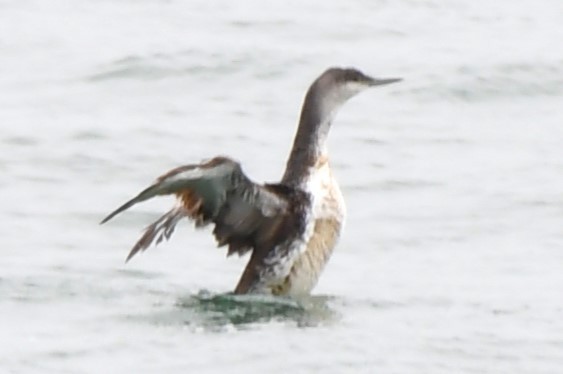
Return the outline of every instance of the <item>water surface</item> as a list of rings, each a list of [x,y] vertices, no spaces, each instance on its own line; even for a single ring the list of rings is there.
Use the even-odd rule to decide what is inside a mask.
[[[431,373],[559,373],[563,364],[562,229],[563,54],[561,50],[563,6],[560,1],[353,1],[339,4],[320,1],[229,2],[181,1],[23,1],[0,1],[0,236],[4,245],[0,262],[0,371],[9,373],[300,372]],[[377,77],[403,76],[404,82],[363,93],[342,108],[330,137],[331,161],[347,201],[348,219],[345,234],[311,298],[298,300],[230,296],[246,259],[225,259],[225,253],[215,247],[209,231],[196,231],[187,224],[180,225],[172,240],[124,264],[123,260],[143,227],[168,209],[173,200],[165,198],[146,203],[100,228],[98,221],[169,168],[222,154],[237,158],[255,180],[275,181],[281,176],[304,92],[315,76],[331,65],[355,66]]]

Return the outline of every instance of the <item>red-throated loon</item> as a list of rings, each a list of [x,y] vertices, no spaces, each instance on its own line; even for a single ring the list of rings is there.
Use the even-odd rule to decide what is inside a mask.
[[[342,195],[329,167],[326,140],[334,115],[347,100],[368,87],[393,83],[402,79],[374,79],[353,68],[330,68],[317,78],[310,87],[305,97],[297,131],[283,179],[278,183],[260,185],[253,182],[244,174],[239,163],[227,157],[216,157],[206,162],[178,167],[161,176],[151,186],[107,216],[101,224],[135,204],[160,195],[177,195],[177,205],[148,227],[128,255],[126,262],[139,251],[145,251],[154,241],[159,242],[170,237],[178,221],[185,217],[194,221],[196,226],[215,225],[213,232],[219,246],[228,246],[228,255],[251,253],[249,261],[235,289],[235,294],[256,293],[296,296],[310,293],[338,241],[345,215],[345,207]]]

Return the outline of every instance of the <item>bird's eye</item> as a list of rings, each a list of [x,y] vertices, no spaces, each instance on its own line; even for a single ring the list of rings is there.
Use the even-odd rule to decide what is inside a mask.
[[[351,82],[355,82],[360,81],[360,77],[361,78],[357,71],[353,70],[348,70],[344,76],[347,81]]]
[[[350,78],[351,78],[352,81],[359,82],[363,81],[363,74],[358,71],[353,71]]]

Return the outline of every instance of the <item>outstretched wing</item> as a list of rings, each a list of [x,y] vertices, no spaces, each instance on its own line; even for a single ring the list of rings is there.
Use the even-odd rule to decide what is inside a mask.
[[[136,243],[127,257],[127,261],[139,251],[147,249],[154,241],[159,242],[170,237],[177,222],[184,217],[191,218],[199,227],[211,223],[215,224],[214,234],[220,246],[229,245],[228,254],[238,253],[242,254],[262,243],[275,239],[286,222],[288,203],[284,196],[272,188],[255,184],[245,175],[237,162],[225,157],[217,157],[204,163],[184,166],[174,169],[157,179],[155,183],[118,208],[101,221],[102,224],[134,205],[157,196],[175,194],[182,203],[168,212],[155,222],[148,226],[140,240]]]

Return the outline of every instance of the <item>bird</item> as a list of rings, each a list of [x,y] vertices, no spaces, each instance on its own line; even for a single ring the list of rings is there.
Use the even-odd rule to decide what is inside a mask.
[[[126,258],[126,263],[139,252],[170,238],[178,222],[185,218],[194,222],[196,227],[214,226],[212,232],[219,247],[227,246],[227,257],[234,254],[241,256],[250,253],[250,257],[234,290],[234,294],[261,294],[294,297],[311,294],[340,237],[346,213],[344,199],[330,167],[326,141],[335,115],[344,103],[367,88],[399,82],[401,78],[373,78],[354,68],[330,67],[314,80],[305,95],[292,148],[281,180],[276,183],[255,183],[245,174],[239,162],[227,156],[218,156],[200,163],[177,167],[157,178],[155,182],[104,218],[101,225],[136,204],[158,196],[175,194],[177,201],[173,208],[147,227]]]

